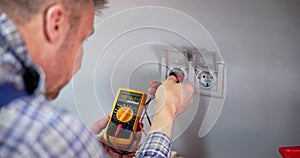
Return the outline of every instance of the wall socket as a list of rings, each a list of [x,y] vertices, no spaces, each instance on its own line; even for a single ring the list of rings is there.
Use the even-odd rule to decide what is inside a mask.
[[[216,52],[212,52],[206,51],[205,50],[199,51],[198,50],[192,52],[193,56],[193,64],[195,72],[195,88],[197,92],[203,95],[215,97],[223,97],[224,67],[224,63],[221,59],[221,58]]]
[[[198,70],[197,72],[196,70],[195,82],[197,82],[202,88],[206,88],[207,89],[213,87],[215,83],[216,77],[209,71]]]
[[[188,76],[188,68],[183,68],[173,67],[169,67],[168,66],[167,71],[166,77],[168,77],[172,75],[173,74],[174,74],[179,78],[179,82],[183,82],[187,80]],[[181,76],[183,77],[178,77]]]
[[[166,54],[161,61],[161,74],[162,81],[166,79],[170,74],[170,72],[175,72],[176,74],[181,73],[184,75],[183,82],[188,82],[194,85],[195,92],[201,95],[215,97],[223,97],[224,71],[224,62],[222,61],[220,56],[218,56],[216,52],[210,52],[203,49],[199,50],[192,51],[188,53],[186,50],[165,49]]]
[[[166,79],[166,78],[170,76],[170,74],[174,73],[178,76],[179,75],[183,75],[182,80],[181,78],[180,82],[184,82],[188,81],[189,69],[189,62],[187,59],[187,51],[183,50],[171,49],[165,49],[165,55],[163,59],[162,60],[162,81]]]

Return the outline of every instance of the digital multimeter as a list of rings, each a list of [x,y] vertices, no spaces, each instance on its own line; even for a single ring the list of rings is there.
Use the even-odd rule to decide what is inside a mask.
[[[106,129],[104,135],[104,139],[109,142],[111,143],[113,142],[121,146],[126,146],[131,144],[133,140],[133,132],[136,132],[139,124],[140,118],[140,116],[143,110],[146,99],[146,93],[134,90],[122,88],[119,88],[119,89],[115,98],[109,122],[106,127]],[[120,131],[117,136],[115,136],[116,130],[121,126],[121,127]]]

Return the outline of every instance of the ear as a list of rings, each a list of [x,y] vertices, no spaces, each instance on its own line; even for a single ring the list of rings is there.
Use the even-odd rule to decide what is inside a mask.
[[[54,6],[50,6],[46,11],[44,15],[45,16],[44,19],[44,32],[47,39],[50,43],[55,43],[59,42],[64,35],[65,31],[67,30],[66,27],[68,26],[66,26],[68,19],[65,8],[61,5],[52,5]]]

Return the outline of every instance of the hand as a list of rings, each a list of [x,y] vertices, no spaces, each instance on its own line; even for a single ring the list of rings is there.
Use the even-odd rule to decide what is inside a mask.
[[[149,85],[149,92],[151,95],[155,95],[156,100],[156,104],[154,107],[154,115],[151,127],[149,133],[156,132],[160,132],[165,133],[171,140],[172,136],[172,131],[174,123],[175,118],[180,114],[186,110],[193,101],[193,97],[194,89],[192,85],[188,83],[176,83],[177,79],[173,76],[169,76],[162,84],[158,82],[151,82]]]
[[[90,128],[91,132],[95,134],[95,135],[99,134],[102,130],[104,130],[107,125],[107,124],[109,120],[109,116],[107,115],[106,117],[102,119],[95,122]],[[104,149],[108,154],[112,158],[118,158],[122,157],[126,158],[130,156],[121,155],[113,151],[106,141],[104,140],[103,135],[99,138],[99,139],[102,144]],[[134,152],[138,149],[141,138],[141,132],[136,132],[134,135],[134,140],[131,146],[129,151],[134,151]]]
[[[193,97],[194,89],[192,85],[188,83],[176,83],[177,79],[173,76],[169,76],[163,83],[153,81],[149,83],[149,88],[148,90],[151,96],[156,96],[156,100],[155,113],[160,112],[158,111],[163,110],[169,112],[171,116],[172,116],[174,120],[178,115],[186,110],[193,101]]]

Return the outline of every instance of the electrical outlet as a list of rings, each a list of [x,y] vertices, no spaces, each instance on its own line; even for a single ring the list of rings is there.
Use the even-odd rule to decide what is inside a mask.
[[[202,95],[216,97],[223,97],[224,68],[224,64],[221,59],[222,58],[218,57],[216,52],[201,51],[201,52],[197,51],[193,51],[194,60],[195,78],[195,86],[196,92],[200,93]]]
[[[172,73],[176,75],[177,77],[180,76],[180,82],[184,82],[188,80],[189,68],[187,57],[187,52],[184,50],[169,49],[165,49],[165,58],[162,59],[162,60],[165,65],[165,70],[162,70],[162,80],[163,80],[169,76],[173,74]]]
[[[175,68],[166,68],[168,69],[167,74],[167,76],[165,77],[172,76],[170,75],[175,74],[179,80],[179,82],[183,82],[187,80],[188,74],[187,76],[188,72],[188,69],[186,68],[179,68],[173,67]]]
[[[193,51],[189,54],[193,58],[187,58],[188,54],[185,50],[165,49],[166,53],[164,57],[162,58],[161,63],[161,74],[162,81],[164,80],[173,73],[183,75],[183,76],[180,82],[188,82],[194,85],[195,91],[197,95],[197,93],[204,96],[219,97],[223,97],[224,68],[224,64],[220,56],[218,56],[216,52],[209,52],[204,49]]]
[[[196,74],[196,81],[202,88],[206,88],[207,89],[213,87],[213,86],[215,83],[215,78],[213,74],[211,72],[207,71],[198,71]]]

